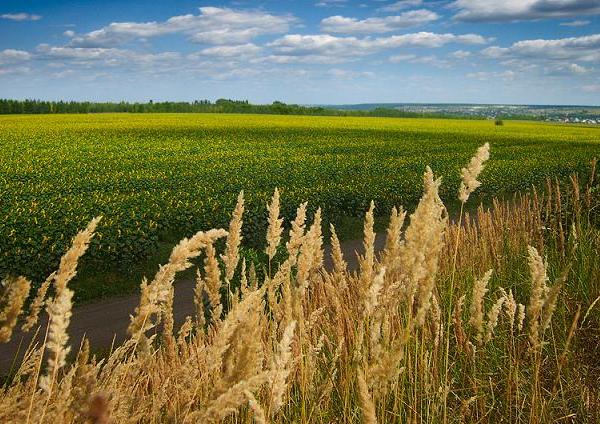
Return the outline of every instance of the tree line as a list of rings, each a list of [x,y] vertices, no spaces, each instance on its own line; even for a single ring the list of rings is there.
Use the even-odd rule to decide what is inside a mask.
[[[318,106],[305,106],[293,104],[287,104],[277,101],[270,104],[256,105],[243,100],[220,99],[213,102],[209,100],[196,100],[192,102],[155,102],[151,100],[145,103],[133,102],[89,102],[67,101],[50,101],[29,99],[23,100],[0,99],[0,114],[78,114],[101,113],[238,113],[292,115],[339,116],[368,116],[391,117],[415,117],[460,118],[479,119],[472,116],[429,113],[422,113],[403,111],[391,108],[385,108],[381,107],[370,110],[343,110]]]

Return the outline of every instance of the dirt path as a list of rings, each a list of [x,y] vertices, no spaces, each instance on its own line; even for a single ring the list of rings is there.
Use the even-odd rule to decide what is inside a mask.
[[[139,302],[139,294],[130,295],[102,300],[96,303],[84,305],[74,308],[69,329],[70,342],[72,346],[78,346],[84,336],[88,338],[93,349],[108,349],[114,341],[117,346],[126,338],[126,331],[131,315]],[[0,375],[4,375],[10,370],[13,362],[19,364],[24,351],[33,340],[33,332],[27,333],[16,332],[8,344],[0,344]],[[183,281],[175,285],[174,314],[176,327],[184,322],[185,317],[194,313],[193,293],[194,281]],[[342,250],[350,270],[355,270],[358,266],[356,253],[364,253],[361,240],[342,242]],[[325,267],[331,270],[332,264],[330,249],[328,246],[325,250]],[[380,251],[383,247],[385,239],[384,235],[378,235],[376,241],[376,250]],[[46,329],[47,317],[45,313],[41,316],[41,328]],[[37,338],[43,338],[43,334]]]

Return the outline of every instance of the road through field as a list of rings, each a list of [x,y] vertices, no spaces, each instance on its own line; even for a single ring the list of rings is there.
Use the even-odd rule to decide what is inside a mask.
[[[74,308],[69,328],[70,342],[75,352],[84,336],[89,339],[92,348],[102,351],[110,348],[111,344],[119,345],[126,338],[126,331],[130,318],[139,302],[139,294],[130,295],[107,299]],[[23,353],[34,337],[34,331],[28,333],[16,332],[9,343],[0,345],[0,376],[8,373],[14,363],[20,364]],[[173,311],[176,328],[184,322],[186,317],[194,313],[193,291],[194,281],[181,281],[176,285]],[[358,266],[357,255],[364,253],[361,239],[342,242],[342,250],[350,271],[356,270]],[[332,265],[330,246],[325,248],[325,265],[327,269],[331,269]],[[381,234],[376,237],[376,250],[381,252],[386,238]],[[41,332],[46,329],[47,319],[45,312],[41,318]],[[43,334],[38,334],[37,340],[43,339]]]

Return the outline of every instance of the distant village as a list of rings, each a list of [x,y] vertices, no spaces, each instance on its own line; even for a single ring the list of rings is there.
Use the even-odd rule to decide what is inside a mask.
[[[396,104],[392,106],[396,109],[408,112],[443,114],[469,116],[493,120],[498,119],[531,119],[549,122],[554,122],[593,125],[600,125],[600,107],[590,106],[564,106],[542,105],[486,105],[464,104]]]
[[[583,124],[596,125],[600,125],[600,118],[595,118],[565,117],[550,117],[545,119],[546,122],[559,122],[568,123]]]

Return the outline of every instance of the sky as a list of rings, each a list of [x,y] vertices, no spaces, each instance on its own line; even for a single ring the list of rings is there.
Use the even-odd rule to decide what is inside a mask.
[[[557,104],[600,105],[600,0],[266,0],[262,1],[50,0],[0,0],[0,98],[108,101],[186,101],[223,98],[246,99],[253,103],[283,102],[305,104],[377,103],[383,102]]]

